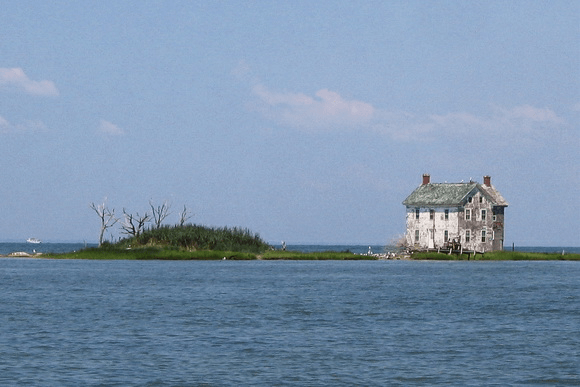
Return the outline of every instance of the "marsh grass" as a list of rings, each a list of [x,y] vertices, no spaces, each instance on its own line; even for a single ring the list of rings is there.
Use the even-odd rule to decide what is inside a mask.
[[[332,251],[320,252],[303,253],[295,251],[288,251],[270,250],[261,255],[260,258],[266,260],[376,260],[376,258],[372,256],[359,255],[349,252],[336,252]]]
[[[418,260],[489,260],[508,260],[512,261],[517,260],[538,260],[580,260],[580,254],[574,254],[548,253],[520,252],[502,251],[496,251],[483,254],[470,255],[470,257],[466,254],[458,255],[452,254],[450,255],[442,253],[432,252],[417,252],[412,254],[411,259]]]
[[[252,260],[257,259],[256,255],[252,253],[235,252],[231,251],[209,250],[189,251],[172,248],[151,247],[129,248],[119,248],[109,247],[107,248],[88,248],[77,252],[61,254],[47,254],[42,256],[46,258],[63,259],[81,259],[104,260],[221,260],[225,259],[236,260]]]
[[[490,252],[478,257],[478,259],[483,260],[580,260],[580,254],[566,254],[562,255],[561,253],[545,253],[502,251],[498,251],[494,252]]]
[[[190,251],[197,250],[209,250],[234,251],[250,253],[260,253],[271,247],[265,242],[261,238],[258,233],[252,233],[248,228],[232,227],[227,227],[215,228],[191,224],[183,226],[164,226],[154,229],[144,231],[141,235],[125,239],[114,245],[121,247],[152,246],[168,246]]]

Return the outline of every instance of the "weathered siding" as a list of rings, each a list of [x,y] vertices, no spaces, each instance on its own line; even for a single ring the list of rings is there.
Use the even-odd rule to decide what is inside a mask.
[[[459,227],[462,231],[462,236],[461,241],[464,249],[484,252],[491,251],[493,247],[492,243],[493,235],[493,222],[492,205],[480,192],[476,192],[471,198],[471,202],[467,201],[459,218]],[[471,236],[469,241],[466,240],[466,230],[470,231]],[[485,242],[482,241],[482,232],[485,231]],[[482,219],[482,210],[485,210],[485,219]],[[466,214],[468,210],[470,215],[468,220]]]
[[[493,237],[492,246],[493,250],[503,250],[503,246],[505,238],[504,229],[505,231],[504,220],[504,207],[500,206],[492,206],[493,217],[492,215],[493,221]]]
[[[459,213],[458,208],[454,207],[450,208],[433,207],[425,208],[419,208],[419,219],[416,219],[416,207],[407,207],[406,221],[407,227],[407,232],[406,237],[408,245],[420,248],[436,248],[443,247],[445,243],[445,231],[448,231],[448,240],[459,237],[458,219]],[[419,240],[417,244],[415,237],[416,230],[419,230]],[[431,220],[430,211],[434,210],[434,216]],[[445,210],[448,210],[448,218],[445,217]]]

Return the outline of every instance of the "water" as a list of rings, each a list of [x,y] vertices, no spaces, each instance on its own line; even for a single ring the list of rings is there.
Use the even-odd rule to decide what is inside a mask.
[[[184,261],[102,261],[13,259],[0,259],[0,385],[87,386],[318,386],[499,385],[528,386],[580,385],[580,263],[567,261],[535,262],[321,261]]]
[[[25,252],[30,254],[39,253],[65,253],[75,251],[77,251],[86,247],[96,247],[98,244],[86,243],[41,243],[37,244],[24,242],[18,243],[0,243],[0,256],[5,256],[14,252]]]

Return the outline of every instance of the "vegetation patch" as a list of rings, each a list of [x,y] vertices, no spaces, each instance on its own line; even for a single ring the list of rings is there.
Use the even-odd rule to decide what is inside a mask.
[[[417,260],[580,260],[580,254],[543,253],[527,252],[495,251],[482,254],[479,253],[474,255],[460,254],[462,255],[454,254],[449,255],[449,254],[433,252],[413,252],[410,259]]]
[[[83,259],[106,260],[221,260],[225,259],[236,260],[253,260],[258,258],[255,254],[229,251],[211,250],[189,251],[167,247],[163,248],[159,247],[121,248],[106,246],[99,248],[88,248],[76,252],[61,254],[46,254],[42,257],[58,259]]]
[[[319,252],[303,253],[295,251],[288,251],[270,250],[261,255],[260,258],[266,260],[376,260],[376,257],[355,254],[351,252],[337,252],[331,251]]]
[[[525,252],[509,251],[496,251],[494,252],[485,253],[483,256],[478,256],[478,259],[483,260],[580,260],[580,254],[544,253]]]
[[[100,247],[83,249],[77,252],[62,254],[47,254],[43,257],[63,259],[117,259],[140,260],[214,260],[223,259],[246,260],[257,259],[257,255],[271,248],[259,235],[244,228],[231,227],[213,228],[196,225],[175,226],[161,226],[154,229],[146,230],[139,234],[123,239],[116,243],[104,242]]]

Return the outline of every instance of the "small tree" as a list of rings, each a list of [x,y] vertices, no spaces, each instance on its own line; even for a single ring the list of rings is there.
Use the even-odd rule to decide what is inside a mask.
[[[145,223],[147,223],[151,218],[147,212],[142,216],[137,213],[135,215],[127,213],[125,209],[123,209],[124,219],[123,223],[121,224],[122,232],[126,234],[131,236],[138,237],[144,229]]]
[[[106,200],[101,204],[97,206],[92,202],[89,207],[95,211],[99,217],[101,222],[100,232],[99,237],[99,246],[101,246],[103,242],[104,232],[105,234],[106,229],[111,227],[116,224],[118,220],[114,214],[114,209],[107,208],[106,204]]]
[[[179,214],[180,216],[179,224],[182,228],[185,225],[186,221],[190,219],[194,215],[189,215],[186,207],[184,204],[183,211]]]
[[[154,228],[160,228],[161,224],[166,217],[170,214],[169,210],[171,206],[170,205],[166,200],[162,205],[155,207],[152,202],[151,200],[149,203],[152,211],[152,215]]]
[[[409,247],[408,242],[405,235],[400,234],[392,238],[389,244],[391,246],[395,246],[397,249],[402,250],[406,249]]]

